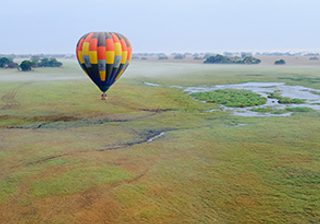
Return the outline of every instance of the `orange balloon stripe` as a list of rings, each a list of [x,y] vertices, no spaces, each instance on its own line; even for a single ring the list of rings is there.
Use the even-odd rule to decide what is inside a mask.
[[[105,60],[106,58],[106,53],[105,55],[106,47],[105,46],[101,46],[99,47],[98,48],[98,60]]]
[[[89,46],[89,50],[92,51],[97,51],[98,39],[96,38],[92,38],[89,43],[90,45]]]
[[[79,51],[82,51],[82,49],[85,38],[83,38],[79,41],[78,48],[77,50]]]
[[[121,39],[120,42],[122,47],[122,51],[127,51],[127,47],[126,43],[124,39]]]
[[[112,37],[114,42],[120,42],[119,39],[116,34],[112,33]]]
[[[87,37],[85,38],[85,42],[90,42],[90,41],[92,38],[93,37],[93,33],[89,33]]]
[[[114,51],[114,42],[112,38],[108,38],[110,39],[106,39],[106,51]]]

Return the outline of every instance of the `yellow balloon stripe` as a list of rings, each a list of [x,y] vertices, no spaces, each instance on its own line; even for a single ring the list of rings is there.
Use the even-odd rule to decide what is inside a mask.
[[[106,53],[106,63],[109,64],[114,64],[115,54],[115,52],[113,51],[106,51],[105,55]]]
[[[83,43],[82,54],[84,56],[89,56],[89,42],[85,42]]]
[[[121,56],[122,54],[122,48],[120,42],[115,42],[114,46],[115,50],[115,56]]]
[[[98,62],[98,58],[97,51],[89,51],[89,59],[91,64],[97,64]]]
[[[127,51],[123,51],[122,54],[121,64],[125,64],[127,60],[128,51],[127,53]]]
[[[81,64],[85,63],[84,62],[82,51],[78,51],[78,59],[80,63]]]
[[[100,77],[101,81],[105,81],[106,79],[106,71],[99,71],[100,75]]]

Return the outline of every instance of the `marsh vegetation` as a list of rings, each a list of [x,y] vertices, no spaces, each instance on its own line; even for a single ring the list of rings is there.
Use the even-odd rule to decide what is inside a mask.
[[[191,96],[192,96],[199,100],[208,102],[221,104],[228,107],[243,107],[256,106],[265,104],[267,100],[263,97],[258,94],[248,90],[230,89],[218,89],[220,90],[209,91],[211,92],[206,92],[192,93]]]

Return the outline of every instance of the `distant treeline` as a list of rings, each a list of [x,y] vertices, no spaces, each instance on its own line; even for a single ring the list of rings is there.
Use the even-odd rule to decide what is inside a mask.
[[[13,58],[3,57],[0,58],[0,68],[15,68],[21,71],[30,71],[33,69],[31,68],[42,67],[62,67],[60,66],[64,65],[55,58],[42,58],[38,56],[32,56],[30,60],[24,60],[19,64],[15,62],[14,62]]]
[[[145,60],[153,58],[154,59],[164,60],[169,59],[175,59],[177,60],[186,59],[203,60],[211,56],[219,55],[216,53],[205,52],[197,53],[192,53],[188,52],[182,53],[175,52],[170,54],[162,53],[134,53],[133,55],[133,59],[136,60]],[[263,56],[273,56],[277,57],[284,56],[300,56],[311,57],[315,58],[316,57],[320,57],[320,54],[318,53],[298,52],[294,53],[288,52],[225,52],[221,54],[219,54],[228,57],[240,57],[242,58],[252,56],[252,57]]]
[[[0,52],[0,58],[3,57],[5,57],[13,59],[17,58],[24,59],[29,59],[34,56],[42,58],[64,58],[69,59],[76,58],[75,54],[35,54],[2,54]]]
[[[219,55],[210,56],[205,59],[204,63],[207,64],[260,64],[261,62],[261,60],[252,56],[238,57],[229,57],[221,55],[217,54]]]

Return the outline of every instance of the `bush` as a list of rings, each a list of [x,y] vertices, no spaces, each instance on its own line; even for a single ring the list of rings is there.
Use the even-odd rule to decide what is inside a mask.
[[[253,57],[252,56],[248,56],[242,59],[242,61],[243,63],[241,64],[260,64],[261,62],[261,60]]]
[[[209,92],[203,92],[190,94],[194,97],[199,100],[207,101],[208,102],[217,103],[230,107],[242,107],[255,106],[262,105],[266,103],[267,99],[263,97],[258,94],[248,90],[228,89],[219,89],[221,90],[217,90]]]
[[[63,64],[60,62],[56,60],[58,59],[54,58],[43,58],[39,60],[41,61],[37,63],[37,67],[61,67]]]
[[[282,65],[286,64],[286,61],[282,59],[278,60],[273,63],[276,65]]]
[[[205,61],[203,62],[206,64],[228,64],[232,63],[232,62],[229,57],[226,57],[222,55],[214,55],[216,56],[211,56],[207,57]]]
[[[25,61],[22,61],[19,67],[20,67],[22,71],[31,71],[32,67],[32,62],[28,60],[23,60]]]
[[[13,60],[9,60],[11,59],[5,57],[1,57],[0,60],[0,68],[7,68],[8,66],[12,61]]]
[[[310,57],[309,60],[314,61],[318,61],[320,59],[318,57],[314,56],[312,57]]]
[[[158,55],[158,60],[167,60],[169,58],[165,55],[160,55],[159,57]]]
[[[177,60],[181,60],[185,58],[186,57],[182,54],[175,54],[174,59]]]

